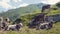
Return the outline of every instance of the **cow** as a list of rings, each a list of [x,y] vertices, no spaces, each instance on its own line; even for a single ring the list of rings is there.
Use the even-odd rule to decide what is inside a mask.
[[[8,17],[5,19],[5,23],[6,21],[9,25],[10,22],[10,19]]]
[[[46,23],[42,23],[38,24],[37,29],[37,30],[42,29],[46,29],[47,30],[52,28],[53,24],[52,22],[44,22]]]
[[[52,5],[47,4],[49,5],[44,5],[42,8],[41,12],[44,13],[46,9],[49,9],[48,11],[50,11],[50,7]]]
[[[22,20],[18,18],[11,24],[19,24]]]
[[[1,24],[1,28],[2,30],[6,30],[7,26],[8,26],[10,21],[9,18],[8,18],[4,19],[4,20]]]
[[[17,24],[11,25],[8,25],[7,30],[9,31],[10,30],[15,31],[19,31],[19,29],[23,27],[23,24],[21,23]]]
[[[0,31],[2,29],[3,17],[0,17]]]
[[[46,13],[43,14],[42,12],[41,14],[37,15],[34,17],[33,18],[28,25],[30,27],[34,27],[34,29],[37,25],[38,24],[44,22],[45,20],[45,16],[44,18],[45,14]],[[38,22],[39,22],[40,23],[38,23]]]

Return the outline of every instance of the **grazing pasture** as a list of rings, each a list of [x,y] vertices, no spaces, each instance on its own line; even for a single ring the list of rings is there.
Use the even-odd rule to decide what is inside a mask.
[[[0,31],[0,34],[60,34],[60,22],[57,23],[52,26],[54,27],[49,30],[40,30],[30,29],[26,27],[28,26],[24,26],[21,31]]]
[[[30,21],[32,18],[33,17],[36,15],[38,14],[36,13],[40,13],[40,11],[38,12],[37,10],[35,14],[33,11],[33,13],[26,15],[25,15],[19,18],[23,19],[22,20],[23,26],[24,27],[20,29],[22,30],[16,31],[10,31],[12,30],[8,31],[2,31],[4,30],[0,31],[0,34],[60,34],[60,22],[58,22],[54,23],[52,28],[48,30],[45,29],[41,30],[36,30],[35,28],[33,29],[28,28],[28,26],[26,26]],[[50,10],[52,11],[47,14],[48,16],[53,15],[60,14],[60,9],[56,9],[58,10]]]
[[[22,26],[24,27],[19,31],[0,31],[0,34],[60,34],[60,22],[55,22],[57,23],[53,24],[53,27],[51,29],[47,30],[43,29],[45,30],[41,30],[31,29],[26,26]],[[26,25],[29,21],[30,19],[31,18],[35,15],[31,15],[33,16],[29,15],[32,16],[30,18],[26,16],[26,14],[24,19],[24,17],[20,18],[23,19],[24,23],[23,21],[23,25]],[[59,11],[58,10],[56,11],[53,10],[53,12],[51,12],[47,15],[54,15],[58,14]]]

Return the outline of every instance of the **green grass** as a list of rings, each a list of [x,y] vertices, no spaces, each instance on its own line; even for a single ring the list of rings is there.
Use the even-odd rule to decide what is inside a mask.
[[[53,15],[60,14],[60,9],[56,9],[58,10],[51,10],[49,13],[48,11],[48,15]]]
[[[2,33],[3,34],[60,34],[60,22],[56,23],[52,26],[54,27],[49,30],[42,30],[30,29],[26,27],[28,26],[24,26],[21,31],[0,31],[0,34]]]
[[[60,22],[58,22],[53,25],[53,28],[50,29],[50,30],[36,30],[36,29],[29,29],[29,28],[27,28],[27,26],[24,26],[21,31],[3,31],[2,32],[0,31],[0,34],[60,34]],[[52,11],[47,14],[47,15],[56,15],[56,14],[60,14],[60,9],[57,10],[51,10]],[[38,11],[38,12],[33,12],[33,13],[31,13],[33,15],[34,14],[41,13]],[[26,20],[28,21],[27,19],[29,19],[29,18],[27,18],[29,15],[28,16],[25,16]],[[32,17],[30,16],[30,17]]]

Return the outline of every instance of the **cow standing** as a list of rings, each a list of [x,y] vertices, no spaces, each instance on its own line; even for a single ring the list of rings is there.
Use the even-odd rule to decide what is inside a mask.
[[[49,13],[50,9],[50,5],[44,5],[42,8],[41,12],[44,13],[45,13],[45,11],[47,8]]]
[[[43,22],[39,22],[38,26],[37,27],[37,28],[41,29],[45,28],[48,29],[50,28],[48,27],[53,25],[49,23],[51,22],[47,22],[47,24],[45,18],[46,18],[46,14],[50,11],[50,5],[44,5],[42,8],[41,13],[43,14],[42,17]],[[44,11],[47,9],[48,9],[48,11]]]
[[[52,5],[44,5],[42,8],[41,12],[43,15],[43,19],[45,22],[46,15],[49,11],[50,13],[50,6]],[[47,11],[46,12],[46,10],[47,10]],[[44,13],[45,13],[45,14],[44,15]]]

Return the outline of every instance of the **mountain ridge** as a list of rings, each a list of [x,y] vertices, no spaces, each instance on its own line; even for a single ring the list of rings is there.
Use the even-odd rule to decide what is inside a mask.
[[[37,10],[41,10],[42,6],[46,4],[40,3],[38,4],[32,4],[28,6],[24,7],[22,7],[15,9],[9,10],[6,12],[0,13],[0,17],[1,16],[5,18],[8,17],[12,20],[13,19],[19,18],[18,17],[23,14],[35,12],[33,11]]]

